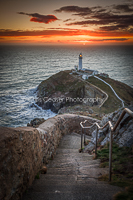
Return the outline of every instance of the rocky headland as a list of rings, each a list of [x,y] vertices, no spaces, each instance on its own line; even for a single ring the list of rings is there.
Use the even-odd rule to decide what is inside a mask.
[[[94,117],[100,119],[106,114],[110,113],[122,107],[121,101],[118,99],[108,85],[93,77],[91,77],[87,80],[83,80],[81,74],[68,70],[70,71],[62,71],[41,82],[37,89],[37,99],[35,100],[36,104],[44,109],[50,109],[54,112],[60,114],[67,113],[71,113],[84,115]],[[102,79],[109,83],[114,89],[119,96],[124,101],[126,106],[128,106],[133,103],[133,88],[132,88],[125,84],[110,78],[103,78]]]

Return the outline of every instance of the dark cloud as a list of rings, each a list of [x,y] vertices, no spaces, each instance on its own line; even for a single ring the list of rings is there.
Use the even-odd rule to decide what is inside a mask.
[[[60,9],[55,10],[55,12],[68,12],[74,14],[72,15],[77,15],[83,17],[87,16],[96,12],[100,13],[101,12],[105,12],[106,10],[106,9],[101,7],[101,6],[92,7],[90,8],[91,7],[86,7],[72,6],[63,6],[65,7],[61,7]]]
[[[99,19],[97,20],[103,20],[108,24],[113,23],[117,25],[117,24],[121,25],[125,25],[127,28],[127,24],[129,27],[129,25],[133,25],[133,14],[129,15],[116,15],[109,13],[104,13],[100,14],[97,14],[92,17]]]
[[[127,38],[113,38],[109,39],[103,39],[103,41],[127,41],[129,39]]]
[[[107,41],[122,41],[120,42],[130,40],[127,38],[110,38],[108,39],[99,39],[89,40],[90,41],[97,42],[101,42],[104,41],[102,42]]]
[[[67,22],[73,20],[70,18],[65,20],[62,22]]]
[[[103,7],[99,6],[92,7],[93,10],[97,9],[101,9]]]
[[[126,41],[130,39],[126,38],[110,38],[108,39],[91,39],[86,41],[91,42],[89,41],[93,42],[97,42],[108,41]],[[80,40],[79,39],[79,41],[80,41]]]
[[[116,10],[114,11],[118,13],[121,12],[133,12],[133,4],[123,4],[119,5],[115,5],[104,7],[99,6],[91,7],[85,7],[73,6],[75,5],[71,6],[65,6],[55,10],[55,12],[68,12],[74,14],[72,15],[86,16],[92,14],[101,13],[101,12],[105,13],[109,12],[109,11],[113,13],[113,10]]]
[[[130,5],[124,4],[122,5],[115,5],[114,8],[115,9],[118,11],[123,12],[133,12],[133,8],[131,8],[133,5]]]
[[[115,31],[119,29],[119,27],[115,26],[104,26],[99,28],[101,29],[99,30],[106,31]]]
[[[109,26],[107,28],[105,27],[101,27],[99,28],[107,31],[112,31],[116,30],[125,29],[130,27],[133,26],[133,14],[129,15],[115,15],[111,13],[97,13],[91,16],[92,18],[88,20],[72,22],[73,23],[68,23],[65,25],[83,25],[81,26],[88,25],[105,25]]]
[[[94,15],[91,20],[90,20],[82,21],[75,22],[67,24],[68,25],[84,25],[88,24],[95,25],[99,25],[97,24],[101,25],[113,23],[118,24],[125,25],[126,27],[130,25],[133,25],[133,15],[114,15],[106,13],[103,14],[95,15]],[[92,20],[93,19],[95,18],[95,20]]]
[[[98,20],[100,21],[96,20],[87,20],[85,21],[81,21],[65,24],[70,26],[71,25],[103,25],[107,23],[103,20]]]
[[[106,12],[106,9],[100,9],[96,11],[98,12],[96,13]]]
[[[37,13],[30,13],[32,14],[22,12],[18,12],[18,14],[27,15],[31,17],[30,21],[35,22],[48,24],[48,23],[58,20],[58,18],[56,16],[52,15],[41,15]]]
[[[61,7],[60,9],[55,10],[55,12],[63,12],[61,11],[68,12],[73,12],[77,13],[84,12],[91,12],[91,9],[89,7],[85,7],[73,6],[63,6],[65,7]]]
[[[128,3],[130,4],[110,5],[112,6],[103,7],[99,6],[93,7],[88,7],[70,6],[64,6],[54,11],[59,12],[69,12],[73,14],[71,15],[76,15],[82,17],[82,20],[75,21],[73,22],[67,23],[65,24],[69,26],[76,25],[80,25],[84,27],[90,25],[96,25],[97,27],[100,26],[100,30],[109,31],[131,29],[133,25],[133,4]],[[66,20],[63,22],[68,22],[71,20]],[[103,27],[101,26],[102,24],[103,26]]]
[[[127,24],[127,27],[124,23],[124,25],[110,26],[104,26],[100,27],[100,30],[107,31],[115,31],[127,28],[128,26]]]
[[[65,7],[61,7],[60,9],[55,10],[55,12],[64,12],[62,11],[66,12],[77,13],[76,15],[87,15],[92,12],[90,8],[89,7],[85,7],[73,6],[63,6]]]

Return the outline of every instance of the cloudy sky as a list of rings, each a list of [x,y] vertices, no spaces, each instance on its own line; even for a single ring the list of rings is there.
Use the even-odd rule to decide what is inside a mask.
[[[133,44],[133,0],[113,0],[109,1],[105,0],[0,0],[0,43],[13,43],[48,44],[114,44]]]

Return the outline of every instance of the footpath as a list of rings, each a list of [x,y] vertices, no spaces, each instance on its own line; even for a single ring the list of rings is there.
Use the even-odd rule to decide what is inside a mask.
[[[24,194],[22,200],[112,200],[114,194],[123,189],[115,186],[112,186],[105,182],[98,181],[98,177],[109,172],[107,168],[99,168],[100,160],[93,160],[93,156],[86,153],[79,153],[80,144],[81,140],[79,135],[75,133],[71,133],[73,134],[63,136],[63,137],[57,150],[54,159],[49,161],[49,163],[47,166],[47,174],[40,174],[40,179],[35,179],[32,185]]]

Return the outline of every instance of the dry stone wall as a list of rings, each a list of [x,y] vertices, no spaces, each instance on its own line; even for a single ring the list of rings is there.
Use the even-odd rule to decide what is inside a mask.
[[[43,123],[37,128],[26,127],[10,128],[0,127],[0,200],[17,200],[21,198],[22,194],[32,183],[35,177],[45,163],[47,163],[49,159],[53,158],[56,152],[56,148],[57,148],[61,138],[63,135],[73,133],[71,132],[81,133],[80,122],[86,119],[91,123],[95,122],[95,119],[89,117],[79,116],[72,114],[66,114],[64,115],[59,115],[53,118],[47,120]]]

